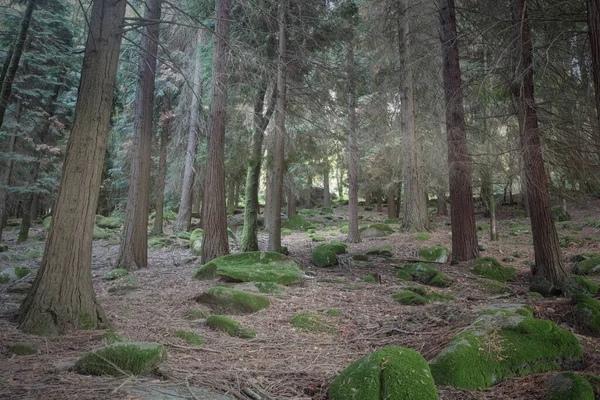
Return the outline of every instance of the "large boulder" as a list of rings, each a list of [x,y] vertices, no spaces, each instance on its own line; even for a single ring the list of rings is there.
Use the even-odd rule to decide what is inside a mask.
[[[202,266],[195,271],[194,277],[198,279],[213,279],[218,277],[228,281],[239,282],[270,282],[285,285],[294,284],[303,278],[304,273],[301,269],[299,264],[292,258],[276,252],[247,252],[228,255],[217,258]]]
[[[244,314],[257,312],[268,307],[270,303],[269,299],[263,296],[253,294],[230,288],[217,286],[210,289],[194,298],[199,302],[210,306],[217,311],[230,314]]]
[[[347,245],[341,242],[332,241],[334,242],[321,244],[315,247],[312,252],[312,259],[314,264],[318,267],[327,267],[337,265],[338,261],[336,256],[340,254],[346,253],[347,249]]]
[[[397,277],[404,280],[411,281],[416,281],[428,285],[438,287],[449,287],[453,280],[432,265],[425,263],[414,263],[412,264],[406,264],[403,269],[399,269],[397,272]]]
[[[419,256],[423,259],[427,261],[439,263],[443,263],[447,262],[450,253],[449,249],[443,246],[435,246],[423,248],[419,250]]]
[[[79,372],[92,375],[111,375],[115,376],[128,375],[136,375],[149,373],[161,362],[166,358],[166,351],[163,345],[158,343],[142,342],[117,342],[92,351],[86,354],[76,362],[75,369]]]
[[[512,278],[516,272],[515,267],[506,267],[501,264],[498,260],[492,257],[484,257],[478,259],[475,264],[472,270],[474,274],[482,276],[488,279],[497,280],[495,281],[505,282]]]
[[[309,229],[313,226],[302,214],[297,214],[290,217],[286,220],[282,222],[281,227],[292,230],[305,231]]]
[[[390,346],[370,354],[352,363],[338,376],[332,382],[329,389],[329,399],[334,400],[408,399],[415,400],[435,400],[439,398],[428,364],[420,354],[413,350],[404,347]]]
[[[387,236],[393,233],[393,229],[387,225],[382,223],[374,223],[369,225],[361,227],[360,230],[360,234],[362,238],[366,238],[383,237]]]
[[[492,308],[483,311],[473,324],[454,337],[448,345],[431,363],[431,369],[437,385],[446,385],[468,389],[481,389],[490,387],[507,378],[567,368],[574,368],[583,365],[583,351],[575,336],[570,332],[559,327],[553,322],[534,318],[530,309],[519,304],[512,308],[507,306]]]

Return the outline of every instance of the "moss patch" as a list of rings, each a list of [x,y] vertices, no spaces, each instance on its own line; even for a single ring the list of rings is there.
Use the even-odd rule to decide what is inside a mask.
[[[392,399],[435,400],[439,398],[429,367],[423,357],[415,351],[407,348],[390,346],[370,354],[356,361],[350,365],[337,377],[332,382],[329,389],[329,399],[334,400],[361,400]]]
[[[105,217],[97,214],[96,219],[96,226],[107,229],[116,229],[120,227],[122,223],[122,219],[115,217]]]
[[[22,344],[13,344],[8,346],[7,350],[8,354],[14,354],[19,356],[32,355],[38,353],[37,349],[33,348],[33,347]]]
[[[177,236],[177,238],[188,241],[188,243],[191,237],[191,232],[183,231],[182,232],[178,232],[176,236]]]
[[[415,281],[432,286],[439,287],[449,287],[453,281],[448,276],[431,265],[424,263],[416,263],[414,264],[406,264],[403,269],[397,270],[397,277],[404,280]]]
[[[202,249],[202,242],[203,230],[201,229],[196,229],[190,233],[189,242],[190,249],[191,249],[193,254],[197,256],[201,255]]]
[[[543,298],[543,295],[537,292],[527,292],[526,294],[525,292],[525,297],[532,298]]]
[[[581,276],[571,276],[563,282],[562,290],[566,295],[570,296],[578,294],[588,294],[594,296],[599,291],[599,286],[587,279]]]
[[[372,223],[374,224],[367,225],[360,228],[361,237],[365,238],[378,237],[384,237],[389,235],[393,233],[393,229],[386,224],[380,223]]]
[[[52,220],[52,216],[46,216],[42,221],[42,226],[47,230],[49,230],[51,226]]]
[[[419,232],[415,234],[415,239],[421,241],[425,241],[429,240],[431,235],[427,232]]]
[[[433,262],[444,263],[448,260],[448,257],[450,253],[449,249],[443,246],[436,246],[430,247],[423,248],[419,250],[419,256],[423,259],[427,261]]]
[[[508,287],[504,283],[489,279],[478,279],[476,282],[479,287],[486,292],[492,294],[500,294],[508,292]]]
[[[198,279],[212,279],[219,277],[226,280],[238,282],[270,282],[285,285],[289,285],[297,282],[304,277],[304,273],[301,269],[299,264],[293,259],[280,253],[272,252],[249,252],[245,253],[238,253],[217,258],[197,269],[193,276]]]
[[[109,281],[118,279],[127,275],[130,273],[126,270],[121,268],[117,268],[112,270],[103,277],[103,280]]]
[[[326,320],[323,314],[316,312],[308,311],[304,311],[296,314],[290,319],[290,323],[296,328],[301,330],[310,332],[327,333],[336,333],[336,328],[330,322]]]
[[[202,309],[192,309],[187,312],[186,318],[190,320],[206,319],[210,316],[210,312],[206,310]]]
[[[537,319],[504,309],[490,310],[479,316],[477,320],[462,332],[455,336],[449,344],[431,363],[431,369],[437,384],[469,389],[480,389],[489,387],[507,378],[554,370],[562,367],[571,368],[583,365],[583,350],[573,334],[559,327],[551,321]]]
[[[390,245],[383,245],[385,246],[381,246],[370,249],[366,252],[366,255],[390,257],[392,256],[392,246]]]
[[[115,376],[144,374],[148,373],[166,358],[166,352],[164,346],[158,343],[136,342],[129,342],[127,343],[114,343],[88,353],[78,360],[75,365],[75,369],[79,372],[94,375],[111,375]]]
[[[195,298],[198,302],[206,304],[221,312],[233,314],[240,314],[256,312],[266,308],[270,305],[269,299],[263,296],[256,295],[233,289],[224,287],[214,287],[209,289]]]
[[[573,273],[579,275],[600,275],[600,255],[592,254],[584,254],[586,255],[581,255],[581,259],[574,264]]]
[[[373,274],[370,273],[363,276],[362,281],[367,282],[365,283],[370,283],[374,284],[377,283],[377,282]]]
[[[276,295],[282,295],[286,293],[286,291],[285,286],[272,282],[258,282],[254,284],[258,289],[260,293]]]
[[[207,325],[213,329],[221,331],[231,336],[243,338],[252,338],[256,337],[256,332],[242,327],[239,322],[225,316],[219,315],[212,315],[207,320]]]
[[[190,331],[182,330],[178,330],[174,333],[177,337],[182,339],[188,343],[192,345],[199,345],[203,344],[203,340],[197,333]]]
[[[312,224],[306,220],[304,216],[300,214],[296,214],[286,220],[286,221],[282,222],[282,228],[284,228],[292,230],[296,230],[305,231],[312,228]],[[311,214],[315,215],[316,213]]]
[[[121,342],[125,342],[126,340],[119,334],[115,332],[105,332],[102,336],[103,341],[109,344]]]
[[[575,306],[575,316],[579,324],[580,324],[588,331],[596,335],[600,334],[600,301],[584,294],[579,294],[572,296],[572,302]]]
[[[441,301],[452,300],[453,296],[446,295],[440,294],[436,292],[428,292],[425,288],[421,287],[411,287],[406,290],[392,295],[392,298],[397,302],[404,305],[423,305],[427,304],[432,301]]]
[[[550,400],[594,400],[594,390],[587,380],[580,376],[571,372],[565,372],[563,373],[551,376],[547,380],[547,385],[550,396]]]
[[[347,249],[347,245],[343,243],[334,241],[329,243],[321,244],[315,247],[312,252],[312,259],[314,264],[318,267],[326,267],[335,265],[338,263],[337,259],[337,255],[345,253]]]
[[[515,267],[506,267],[501,264],[498,260],[492,257],[484,257],[477,260],[474,267],[472,271],[474,274],[482,276],[486,278],[502,282],[505,282],[513,277],[516,272]]]

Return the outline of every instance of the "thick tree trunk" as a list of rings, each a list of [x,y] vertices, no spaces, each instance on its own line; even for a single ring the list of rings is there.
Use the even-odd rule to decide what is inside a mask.
[[[349,198],[348,209],[348,235],[346,241],[350,243],[357,243],[361,242],[358,220],[358,152],[356,126],[356,81],[354,48],[355,44],[354,33],[353,31],[348,44],[347,55],[348,98],[347,96],[348,118],[347,152],[348,166],[348,182],[349,186],[348,191]]]
[[[193,89],[190,110],[190,121],[188,130],[187,143],[185,158],[184,175],[182,185],[182,190],[179,209],[174,229],[175,232],[188,231],[191,225],[191,221],[193,194],[195,175],[196,156],[198,144],[199,112],[200,112],[202,93],[202,71],[201,50],[206,42],[206,33],[204,29],[200,29],[194,66]]]
[[[52,223],[43,258],[32,288],[19,309],[19,328],[27,332],[43,335],[61,334],[71,328],[87,329],[102,328],[108,324],[107,317],[96,299],[92,283],[91,269],[92,253],[92,236],[101,181],[101,176],[109,131],[110,121],[122,28],[124,20],[126,1],[122,0],[116,1],[96,0],[93,5],[73,126],[69,137],[60,186]]]
[[[515,28],[518,59],[513,91],[521,121],[521,143],[525,168],[527,194],[533,237],[535,260],[533,274],[544,278],[557,287],[561,286],[568,274],[562,264],[558,237],[552,216],[548,193],[548,183],[542,153],[541,139],[539,133],[536,107],[534,96],[533,55],[530,28],[527,12],[527,2],[523,0],[512,0],[511,6]]]
[[[156,192],[156,211],[153,229],[152,232],[153,235],[162,235],[163,231],[164,207],[164,193],[167,171],[167,148],[170,135],[171,120],[172,116],[167,113],[164,118],[160,139],[159,161]],[[170,109],[166,111],[170,114]]]
[[[441,34],[444,86],[446,106],[446,124],[448,148],[450,194],[451,204],[452,255],[455,261],[467,261],[479,257],[472,190],[472,172],[466,137],[465,128],[461,75],[459,60],[454,0],[441,0]]]
[[[279,5],[279,37],[278,54],[279,52],[277,83],[277,97],[275,115],[274,143],[270,150],[272,150],[269,179],[267,183],[270,188],[271,197],[266,207],[265,214],[268,215],[268,224],[266,227],[269,235],[268,240],[268,251],[281,251],[281,209],[283,202],[283,189],[285,146],[285,120],[287,85],[286,81],[287,75],[287,45],[286,30],[287,8],[287,0],[282,0]]]
[[[400,55],[403,59],[403,81],[401,93],[401,126],[403,138],[403,181],[405,185],[405,199],[403,213],[403,228],[412,231],[423,231],[428,229],[429,222],[427,214],[427,207],[423,204],[424,193],[422,185],[421,166],[421,147],[417,140],[415,122],[413,73],[411,63],[411,51],[412,43],[409,22],[409,11],[408,0],[404,0],[402,6],[403,8],[399,23],[399,49]]]
[[[596,109],[596,116],[598,120],[597,129],[600,129],[600,0],[588,0],[588,32],[591,50],[592,60],[592,67],[595,93]],[[596,134],[598,143],[600,141],[600,134],[597,130]]]
[[[327,159],[326,163],[323,176],[323,204],[324,208],[329,206],[331,201],[330,187],[330,183],[329,176],[330,178],[329,164]]]
[[[147,0],[144,18],[155,22],[144,27],[141,42],[141,51],[139,69],[139,77],[136,95],[136,106],[134,128],[134,141],[129,183],[129,188],[119,255],[115,267],[133,271],[138,269],[147,267],[148,239],[148,222],[152,160],[151,159],[151,147],[153,136],[153,113],[157,55],[159,35],[159,21],[161,17],[161,0]]]
[[[230,23],[230,0],[217,0],[215,4],[216,10],[216,37],[213,52],[213,74],[210,112],[208,126],[207,164],[206,168],[203,218],[205,232],[202,243],[202,263],[207,263],[213,259],[229,253],[228,240],[225,188],[225,170],[224,161],[228,74]]]

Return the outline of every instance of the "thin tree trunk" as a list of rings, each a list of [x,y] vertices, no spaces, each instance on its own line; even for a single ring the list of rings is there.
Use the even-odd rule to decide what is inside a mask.
[[[330,177],[329,164],[327,159],[323,176],[323,187],[324,191],[323,196],[323,206],[327,208],[330,204],[331,200],[330,188],[329,175]]]
[[[548,183],[542,154],[541,141],[539,133],[536,107],[534,97],[533,55],[530,28],[527,12],[527,2],[523,0],[512,0],[512,5],[513,22],[515,26],[518,59],[513,91],[521,120],[521,143],[527,183],[527,193],[533,237],[535,260],[533,275],[541,276],[559,288],[568,275],[562,263],[558,237],[552,216],[548,193]]]
[[[167,149],[170,133],[172,115],[166,114],[164,120],[160,138],[159,163],[158,170],[156,194],[156,211],[153,229],[152,232],[153,235],[162,235],[163,231],[164,207],[164,193],[167,171]],[[170,113],[169,106],[166,113]]]
[[[395,196],[395,189],[394,187],[390,187],[387,192],[387,216],[389,219],[393,219],[397,217],[396,201]]]
[[[297,214],[297,198],[295,193],[292,187],[289,187],[287,191],[287,217],[289,218]]]
[[[233,215],[236,206],[235,203],[235,194],[236,186],[235,182],[231,179],[226,183],[227,192],[226,197],[226,206],[227,214],[229,215]]]
[[[213,52],[213,73],[210,114],[208,124],[208,139],[203,218],[205,231],[202,242],[202,263],[207,263],[213,259],[229,253],[227,226],[225,187],[225,171],[224,160],[227,99],[230,24],[230,0],[217,0],[215,4],[216,12],[216,37]]]
[[[6,166],[2,168],[2,174],[0,177],[1,181],[0,182],[0,243],[2,240],[3,229],[8,216],[7,208],[8,194],[8,188],[10,184],[13,168],[14,163],[12,159],[6,161]],[[14,134],[9,135],[8,142],[7,154],[12,154],[15,150],[17,135],[13,133]]]
[[[446,104],[446,119],[449,168],[449,178],[451,206],[452,254],[455,261],[467,261],[478,257],[479,253],[476,230],[472,189],[472,172],[466,137],[465,128],[461,75],[459,60],[454,0],[442,0],[441,9],[441,33],[443,68],[445,98]]]
[[[264,214],[268,215],[268,224],[266,227],[269,235],[268,240],[268,251],[281,251],[281,209],[283,201],[283,189],[285,146],[285,118],[287,89],[286,85],[287,71],[287,45],[286,30],[287,8],[287,0],[282,0],[279,5],[279,41],[278,50],[279,56],[277,82],[277,96],[275,116],[274,142],[272,147],[270,179],[268,183],[270,190],[271,197]]]
[[[43,258],[31,289],[19,310],[19,328],[27,332],[43,335],[61,334],[71,328],[87,329],[104,328],[108,323],[107,317],[96,299],[92,283],[91,269],[92,253],[92,236],[100,188],[103,164],[108,138],[114,89],[126,4],[125,0],[111,1],[96,0],[93,5],[74,120],[68,142],[62,177],[52,223]]]
[[[361,242],[360,233],[358,223],[358,152],[356,127],[357,123],[356,118],[356,85],[355,62],[355,47],[354,27],[351,32],[347,52],[347,61],[348,93],[347,101],[348,113],[347,160],[348,158],[348,182],[349,186],[348,191],[349,198],[348,209],[348,235],[346,241],[350,243],[357,243]]]
[[[447,216],[448,213],[447,208],[447,204],[445,196],[445,192],[440,190],[437,194],[437,215],[442,216]]]
[[[380,192],[378,192],[375,194],[376,202],[376,211],[379,212],[383,212],[383,202],[382,197]]]
[[[600,0],[588,0],[588,32],[592,58],[592,67],[595,93],[596,111],[596,115],[598,122],[596,129],[600,129]],[[600,132],[596,132],[597,141],[600,143]]]
[[[134,142],[129,184],[129,190],[119,254],[115,267],[133,271],[138,269],[147,267],[148,243],[148,222],[152,160],[151,159],[151,147],[153,136],[153,112],[157,57],[159,34],[159,23],[161,16],[161,0],[147,0],[144,18],[156,22],[145,27],[142,34],[138,84],[136,94],[136,106],[134,128]]]

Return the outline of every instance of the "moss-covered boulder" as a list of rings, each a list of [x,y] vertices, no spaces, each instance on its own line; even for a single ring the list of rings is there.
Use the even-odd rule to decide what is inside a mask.
[[[93,229],[93,239],[107,239],[112,236],[112,234],[109,230],[95,226]]]
[[[300,264],[290,257],[284,255],[276,252],[248,252],[228,255],[217,258],[202,266],[195,271],[194,277],[198,279],[213,279],[218,277],[228,281],[239,282],[270,282],[285,285],[294,284],[303,278],[304,274],[300,267]]]
[[[577,294],[572,297],[572,302],[575,306],[575,316],[579,324],[592,334],[600,335],[600,301],[585,294]]]
[[[388,399],[435,400],[439,398],[428,364],[420,354],[411,349],[400,347],[390,346],[370,354],[356,361],[350,365],[338,376],[332,382],[329,389],[329,399],[334,400],[365,400]]]
[[[166,351],[163,345],[158,343],[140,342],[126,342],[122,343],[114,343],[92,351],[85,355],[76,362],[75,368],[78,372],[93,375],[111,375],[116,376],[145,374],[150,372],[161,362],[166,358]]]
[[[492,257],[484,257],[478,259],[475,263],[475,265],[472,270],[474,274],[482,276],[488,279],[497,280],[495,281],[505,282],[512,278],[516,272],[515,267],[506,267],[501,264],[498,260]]]
[[[312,260],[314,264],[318,267],[327,267],[336,265],[338,262],[337,255],[341,254],[346,253],[347,249],[347,245],[345,243],[333,241],[333,242],[321,244],[315,247],[312,252]]]
[[[197,346],[203,344],[203,339],[196,333],[192,331],[184,330],[177,330],[175,333],[176,336],[189,344]]]
[[[404,280],[411,281],[416,281],[428,285],[438,287],[449,287],[453,281],[448,276],[430,264],[424,263],[414,263],[412,264],[406,264],[403,269],[399,269],[397,272],[397,277]]]
[[[0,284],[4,284],[18,280],[23,278],[31,274],[31,270],[27,266],[19,265],[15,265],[8,268],[6,268],[0,272]]]
[[[600,275],[600,255],[596,254],[584,254],[579,256],[573,268],[572,273],[579,275]]]
[[[474,282],[484,291],[491,294],[501,294],[510,291],[505,283],[494,280],[482,278],[483,279],[478,279]]]
[[[390,245],[383,245],[385,246],[381,246],[369,249],[366,253],[366,255],[373,256],[391,257],[392,255],[392,246]]]
[[[191,232],[185,231],[180,231],[182,232],[178,232],[176,236],[177,236],[177,238],[184,240],[189,242],[189,241],[191,237]]]
[[[47,230],[49,230],[51,226],[52,220],[52,216],[46,216],[42,221],[42,226]]]
[[[282,228],[293,230],[305,231],[309,229],[313,226],[302,214],[297,214],[292,216],[286,220],[282,222]]]
[[[432,301],[441,301],[452,300],[454,296],[440,294],[436,292],[431,292],[422,287],[410,287],[405,290],[398,293],[392,295],[392,298],[397,302],[404,305],[423,305],[427,304]]]
[[[360,228],[360,234],[362,238],[366,238],[383,237],[387,236],[393,233],[393,229],[386,224],[380,223],[372,223],[374,224],[367,225]]]
[[[595,397],[593,388],[587,380],[580,376],[572,372],[566,372],[548,377],[547,381],[547,385],[550,396],[549,400],[594,400]]]
[[[538,275],[536,275],[531,277],[529,289],[532,292],[536,292],[540,294],[544,297],[552,296],[560,294],[563,289],[556,287],[549,281],[545,277]]]
[[[116,217],[105,217],[100,215],[96,215],[96,226],[101,228],[108,229],[115,229],[119,228],[122,224],[122,220],[120,218]]]
[[[231,336],[243,338],[252,338],[256,337],[256,333],[252,330],[242,327],[240,323],[228,317],[221,315],[212,315],[207,320],[207,325],[213,329],[221,331]]]
[[[110,281],[118,279],[125,276],[129,275],[129,271],[126,270],[122,268],[118,268],[112,270],[106,274],[103,278],[103,280]]]
[[[478,389],[487,388],[507,378],[566,368],[575,368],[583,364],[583,351],[575,336],[570,332],[559,327],[553,322],[534,318],[526,312],[520,313],[512,311],[506,307],[495,309],[489,309],[481,314],[474,323],[453,338],[446,348],[431,362],[431,369],[437,385],[446,385],[468,389]],[[527,310],[522,307],[516,310]]]
[[[201,255],[202,251],[202,242],[203,230],[201,229],[195,229],[190,235],[189,241],[189,245],[191,250],[193,254],[197,256]]]
[[[443,246],[435,246],[423,248],[419,250],[419,256],[424,260],[432,262],[443,263],[447,262],[450,253],[449,249]]]
[[[562,292],[568,296],[579,294],[585,294],[593,296],[598,292],[599,286],[593,282],[581,276],[576,275],[570,277],[565,280],[562,286]]]
[[[39,351],[33,347],[18,343],[17,344],[13,344],[8,346],[7,350],[8,354],[13,354],[19,356],[23,356],[36,354]]]
[[[210,306],[219,312],[231,314],[239,314],[254,313],[267,308],[270,304],[269,299],[263,296],[253,294],[225,287],[218,286],[209,289],[195,298],[199,302]]]
[[[328,320],[325,314],[312,311],[304,311],[298,313],[291,317],[290,324],[296,328],[303,331],[321,333],[336,333],[336,328],[332,322]]]

